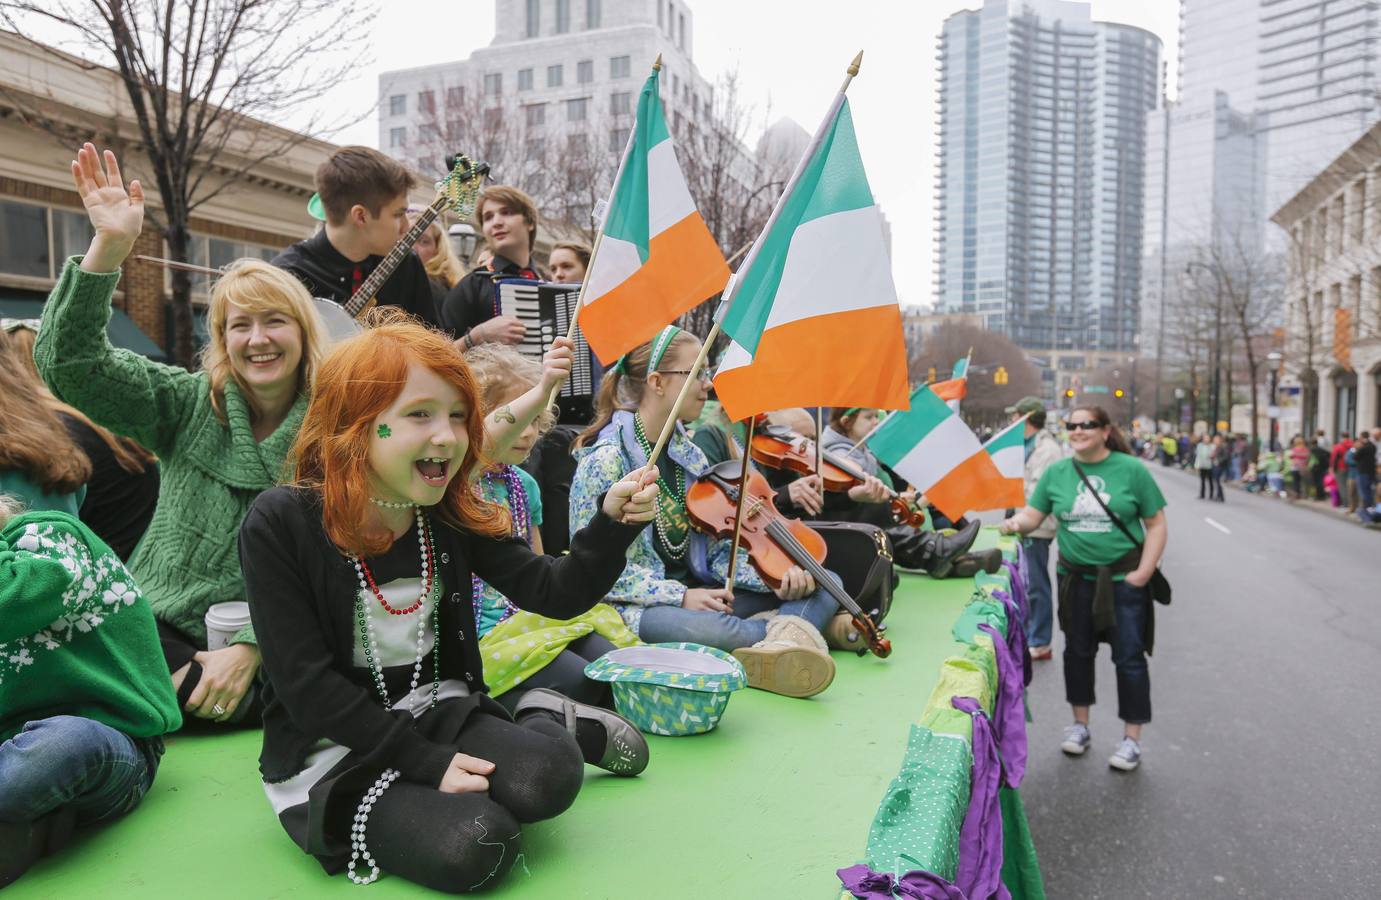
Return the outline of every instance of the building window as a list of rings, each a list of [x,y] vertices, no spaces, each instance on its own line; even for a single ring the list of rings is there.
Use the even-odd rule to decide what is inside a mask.
[[[419,142],[424,144],[439,143],[441,140],[441,134],[439,126],[433,123],[424,123],[419,126]]]
[[[626,56],[610,57],[610,79],[628,78],[631,72],[630,60],[630,56]]]
[[[389,114],[392,116],[400,116],[406,114],[406,95],[402,94],[391,95],[389,99]]]
[[[587,84],[592,82],[594,77],[593,60],[582,60],[577,63],[577,82],[580,84]]]
[[[568,33],[570,29],[570,0],[556,0],[556,33],[561,34]]]
[[[540,137],[528,139],[525,144],[525,156],[527,162],[541,161],[545,154],[546,143],[545,138]]]
[[[586,26],[587,30],[597,29],[601,27],[601,0],[587,0],[586,13]]]
[[[538,36],[540,32],[540,8],[541,4],[540,0],[527,0],[526,5],[526,23],[525,36],[529,38],[533,38]]]
[[[583,132],[569,135],[567,139],[567,148],[569,153],[579,155],[587,152],[589,148],[589,144],[588,135]]]
[[[587,120],[588,104],[588,98],[578,98],[565,101],[566,107],[566,120],[570,122],[583,121]]]
[[[390,128],[390,148],[396,148],[406,146],[407,129],[402,127]]]
[[[518,71],[517,76],[517,88],[519,92],[532,90],[534,82],[534,73],[532,68],[526,68]]]
[[[426,115],[435,113],[435,93],[431,90],[418,92],[418,113]]]
[[[484,75],[484,88],[486,96],[499,96],[502,92],[502,73],[493,73]]]
[[[615,128],[610,131],[609,150],[612,153],[620,153],[624,150],[632,130],[628,128]]]
[[[678,13],[678,48],[685,51],[686,29],[686,21],[683,13]]]
[[[547,67],[547,87],[560,87],[563,83],[563,67],[560,63],[556,65],[551,65]]]
[[[630,113],[631,109],[631,92],[615,92],[610,95],[610,113],[614,115],[622,115]]]
[[[664,4],[664,0],[658,0],[657,9],[657,23],[659,27],[664,27],[665,17]]]
[[[465,102],[465,90],[464,86],[455,86],[446,88],[446,103],[448,108],[458,108],[463,106]]]
[[[48,209],[42,206],[0,200],[0,273],[46,279],[54,277],[49,242]]]
[[[525,122],[528,127],[536,127],[544,125],[546,120],[545,115],[545,104],[532,104],[525,107]]]
[[[502,126],[503,120],[503,109],[500,107],[492,107],[484,111],[484,126],[491,134],[496,131]],[[485,156],[492,156],[492,153],[486,153]]]

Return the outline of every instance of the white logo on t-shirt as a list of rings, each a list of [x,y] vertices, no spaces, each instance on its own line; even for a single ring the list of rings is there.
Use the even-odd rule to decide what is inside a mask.
[[[1077,487],[1075,499],[1069,512],[1062,516],[1069,532],[1102,534],[1111,532],[1113,526],[1111,520],[1096,498],[1088,491],[1088,486],[1081,480]],[[1089,475],[1088,480],[1105,504],[1111,505],[1111,494],[1106,491],[1106,482],[1098,475]]]

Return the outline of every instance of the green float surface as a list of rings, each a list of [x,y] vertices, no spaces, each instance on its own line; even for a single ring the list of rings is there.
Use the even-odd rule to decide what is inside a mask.
[[[693,737],[650,737],[652,764],[640,778],[620,779],[588,767],[584,789],[572,809],[557,819],[524,829],[524,860],[490,896],[558,898],[837,897],[840,885],[833,872],[860,859],[879,802],[901,763],[911,727],[921,714],[944,658],[961,651],[950,630],[974,589],[969,578],[940,581],[904,574],[887,626],[895,650],[888,660],[837,652],[838,677],[825,694],[799,701],[747,689],[735,693],[717,730]],[[172,738],[153,790],[134,814],[108,827],[90,830],[62,855],[40,863],[5,892],[5,900],[40,898],[204,898],[419,897],[433,892],[386,874],[367,888],[354,887],[343,876],[331,877],[292,844],[271,813],[257,775],[258,732]]]

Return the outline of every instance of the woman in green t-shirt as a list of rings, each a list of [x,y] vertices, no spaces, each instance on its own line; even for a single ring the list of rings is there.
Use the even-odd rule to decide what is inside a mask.
[[[1054,515],[1057,526],[1060,625],[1066,639],[1063,658],[1067,700],[1073,707],[1074,724],[1066,728],[1062,749],[1070,755],[1081,755],[1089,748],[1089,707],[1094,701],[1094,662],[1100,640],[1111,644],[1117,676],[1119,716],[1124,722],[1124,738],[1108,762],[1114,767],[1128,772],[1139,766],[1141,726],[1151,720],[1150,683],[1146,655],[1150,652],[1154,631],[1153,607],[1146,587],[1161,559],[1168,537],[1163,495],[1144,464],[1129,453],[1126,443],[1102,407],[1088,406],[1074,409],[1065,424],[1074,456],[1054,463],[1045,471],[1025,508],[999,526],[1004,534],[1023,534],[1036,528],[1047,515]]]

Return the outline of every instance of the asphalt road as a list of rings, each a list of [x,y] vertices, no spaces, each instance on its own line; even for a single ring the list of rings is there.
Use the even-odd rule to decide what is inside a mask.
[[[1082,758],[1066,758],[1058,747],[1063,728],[1071,719],[1064,697],[1058,626],[1053,661],[1037,663],[1030,690],[1030,761],[1022,791],[1050,898],[1381,898],[1381,716],[1376,707],[1381,680],[1381,533],[1269,499],[1231,491],[1225,504],[1198,501],[1196,478],[1152,466],[1167,498],[1170,539],[1164,568],[1175,589],[1173,606],[1157,608],[1156,649],[1150,662],[1154,721],[1145,728],[1141,769],[1124,775],[1105,763],[1119,738],[1114,673],[1107,647],[1100,648],[1092,750]]]

